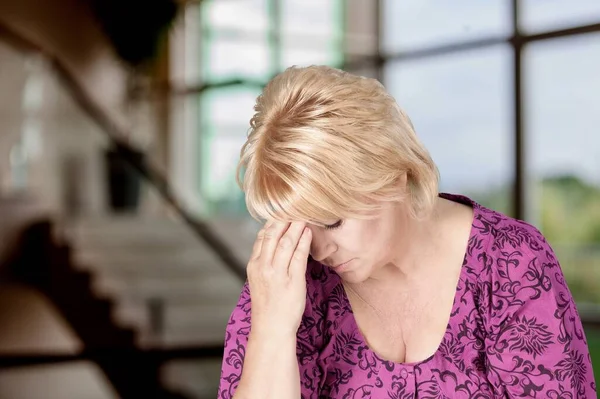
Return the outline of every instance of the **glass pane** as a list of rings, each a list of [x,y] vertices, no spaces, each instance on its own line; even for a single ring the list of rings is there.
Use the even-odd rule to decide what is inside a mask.
[[[211,137],[203,140],[203,152],[205,160],[202,166],[203,174],[201,193],[207,204],[210,213],[243,214],[245,210],[243,194],[237,184],[235,178],[235,174],[241,148],[245,141],[245,137],[243,134],[246,130],[245,125],[238,128],[232,127],[214,127],[211,131]]]
[[[600,1],[594,0],[522,0],[520,3],[521,19],[521,23],[524,29],[529,32],[536,32],[561,29],[574,26],[600,22]]]
[[[528,149],[531,183],[528,187],[535,187],[533,198],[533,220],[541,229],[557,253],[577,301],[600,303],[600,293],[597,288],[600,278],[600,140],[597,130],[600,125],[600,114],[597,109],[600,99],[600,34],[595,34],[532,44],[527,48],[525,76],[527,99],[527,129],[530,139]]]
[[[282,59],[282,64],[284,68],[294,65],[300,66],[319,65],[341,66],[343,59],[343,51],[341,47],[323,38],[307,47],[306,42],[297,38],[283,37],[281,53]]]
[[[204,50],[203,55],[204,79],[210,81],[234,78],[242,78],[263,80],[267,80],[271,73],[270,66],[270,49],[266,37],[264,41],[256,41],[240,40],[225,38],[215,34],[203,39]]]
[[[224,1],[220,0],[206,0],[202,2],[203,26],[215,30],[229,29],[241,31],[267,31],[269,26],[267,0],[228,0]]]
[[[253,109],[258,95],[260,94],[260,88],[253,89],[239,86],[234,87],[211,90],[202,95],[202,119],[204,123],[223,125],[240,125],[249,127],[250,120],[254,113]]]
[[[339,0],[282,0],[282,30],[284,34],[317,35],[323,36],[330,39],[341,36],[341,19],[341,9]]]
[[[493,35],[508,35],[511,29],[510,24],[510,2],[505,0],[464,0],[460,1],[434,0],[382,0],[382,21],[383,25],[382,38],[383,51],[392,53],[411,48],[422,46],[434,46],[459,41],[472,40]]]
[[[245,215],[246,211],[243,194],[235,182],[235,174],[241,148],[245,141],[256,98],[260,93],[259,89],[233,87],[228,89],[220,89],[207,92],[202,98],[202,115],[203,125],[201,143],[201,197],[206,200],[208,212],[220,214],[232,214]]]
[[[507,213],[511,212],[511,193],[513,180],[512,137],[510,103],[510,49],[501,45],[486,49],[406,62],[389,62],[384,69],[384,76],[388,89],[406,111],[413,122],[418,135],[429,150],[440,170],[441,178],[440,191],[465,194],[487,206]]]

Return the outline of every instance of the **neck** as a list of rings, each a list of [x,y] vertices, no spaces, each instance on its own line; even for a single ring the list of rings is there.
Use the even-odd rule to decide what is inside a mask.
[[[392,255],[391,261],[374,273],[370,278],[374,282],[389,282],[393,284],[400,282],[409,282],[413,280],[420,279],[423,274],[428,272],[427,265],[433,263],[429,261],[437,252],[441,239],[441,215],[444,211],[440,208],[444,206],[443,200],[438,199],[432,212],[425,218],[417,220],[409,216],[405,211],[400,213],[399,226],[402,226],[401,236],[396,241],[397,245],[391,249]]]

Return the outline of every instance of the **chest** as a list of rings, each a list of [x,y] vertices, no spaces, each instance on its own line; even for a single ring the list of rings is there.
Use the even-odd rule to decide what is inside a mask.
[[[348,295],[356,323],[370,349],[386,360],[401,363],[410,363],[422,361],[433,355],[438,349],[443,339],[451,316],[456,290],[456,283],[459,277],[446,276],[444,281],[440,281],[424,289],[403,294],[390,293],[388,300],[378,306],[372,306],[368,299],[351,293]]]

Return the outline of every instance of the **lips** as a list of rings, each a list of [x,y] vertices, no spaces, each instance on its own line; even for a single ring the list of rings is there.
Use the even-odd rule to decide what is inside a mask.
[[[345,262],[338,264],[334,266],[331,267],[334,269],[338,269],[342,268],[351,262],[354,259],[350,259],[352,260],[349,260]]]

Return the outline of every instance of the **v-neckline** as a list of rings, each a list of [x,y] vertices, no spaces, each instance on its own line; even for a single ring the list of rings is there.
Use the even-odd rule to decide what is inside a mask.
[[[439,193],[439,197],[471,206],[473,214],[469,236],[466,244],[460,272],[456,285],[452,307],[449,315],[446,329],[443,336],[434,353],[427,358],[419,361],[409,362],[400,362],[384,359],[371,349],[359,327],[353,312],[349,298],[343,285],[341,277],[332,272],[339,280],[337,283],[342,291],[342,298],[344,307],[349,310],[348,321],[350,329],[356,333],[356,338],[364,351],[379,360],[379,364],[385,363],[392,364],[396,367],[404,367],[412,368],[427,363],[436,357],[440,352],[442,346],[448,337],[453,319],[458,312],[459,300],[459,290],[462,281],[466,280],[467,267],[465,267],[469,259],[468,251],[468,247],[473,238],[476,234],[475,222],[477,219],[478,208],[477,203],[464,196],[443,193]]]

